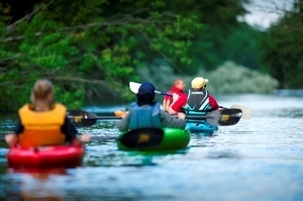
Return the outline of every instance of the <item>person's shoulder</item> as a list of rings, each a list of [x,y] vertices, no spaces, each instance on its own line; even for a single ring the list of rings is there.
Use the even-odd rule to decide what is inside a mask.
[[[56,107],[66,108],[66,106],[61,103],[57,102],[52,105]]]
[[[180,99],[187,99],[188,95],[189,94],[184,93],[180,95]]]
[[[19,108],[18,112],[20,113],[26,111],[31,110],[32,106],[33,105],[27,103],[25,104],[21,107]]]
[[[29,108],[33,106],[32,105],[28,103],[25,104],[19,108],[20,110],[25,108]]]
[[[216,101],[217,101],[215,97],[214,96],[209,94],[208,97],[208,98],[213,100]]]
[[[66,106],[60,103],[57,102],[55,103],[51,106],[52,109],[59,110],[64,112],[68,111],[67,110]]]

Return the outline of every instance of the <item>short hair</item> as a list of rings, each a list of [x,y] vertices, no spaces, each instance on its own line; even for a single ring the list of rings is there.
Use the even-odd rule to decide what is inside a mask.
[[[46,99],[49,94],[54,93],[54,88],[53,83],[46,79],[40,79],[38,80],[37,80],[32,89],[31,96],[31,101],[34,102],[38,99]]]
[[[173,82],[173,86],[177,85],[179,82],[183,82],[183,80],[179,78],[175,79]]]

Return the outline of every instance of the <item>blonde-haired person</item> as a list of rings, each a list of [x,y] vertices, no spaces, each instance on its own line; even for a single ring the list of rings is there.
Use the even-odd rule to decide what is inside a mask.
[[[185,82],[181,79],[179,78],[175,80],[174,80],[172,88],[166,93],[170,94],[174,94],[174,93],[180,96],[183,94],[184,94],[184,90],[186,85],[185,86]],[[173,101],[173,98],[169,96],[164,96],[163,103],[163,110],[167,112],[169,111],[169,108]]]
[[[192,80],[191,85],[192,85],[192,89],[188,91],[188,94],[184,94],[180,96],[177,94],[173,94],[173,102],[169,108],[169,112],[172,116],[173,115],[179,112],[184,112],[187,114],[199,114],[204,115],[208,112],[210,111],[219,109],[218,103],[217,102],[215,98],[211,95],[209,93],[206,89],[207,83],[208,85],[209,80],[202,77],[197,77]]]
[[[13,146],[18,143],[22,147],[36,147],[43,146],[64,144],[68,142],[74,145],[79,145],[90,141],[90,136],[86,134],[81,135],[80,138],[76,138],[77,130],[67,118],[66,115],[66,107],[59,103],[53,103],[54,99],[54,86],[48,79],[39,79],[35,84],[32,90],[30,98],[32,103],[30,104],[26,104],[18,110],[19,120],[14,129],[14,133],[5,135],[5,139],[8,146]]]

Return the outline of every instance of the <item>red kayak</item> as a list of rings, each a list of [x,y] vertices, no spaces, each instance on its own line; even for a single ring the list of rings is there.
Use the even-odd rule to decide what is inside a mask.
[[[82,146],[59,145],[51,146],[47,146],[36,148],[22,148],[18,145],[10,148],[7,154],[8,166],[11,168],[52,168],[52,167],[56,168],[60,167],[69,168],[80,166],[85,153],[84,147]]]

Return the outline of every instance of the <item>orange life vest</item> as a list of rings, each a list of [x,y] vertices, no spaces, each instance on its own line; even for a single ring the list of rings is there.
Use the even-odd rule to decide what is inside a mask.
[[[52,110],[39,112],[31,110],[31,105],[27,104],[20,108],[19,113],[21,123],[24,127],[24,131],[20,134],[19,138],[19,142],[22,147],[34,147],[51,145],[62,144],[65,142],[65,135],[61,132],[61,128],[64,123],[65,118],[66,114],[66,107],[61,104],[57,103],[53,105]]]

